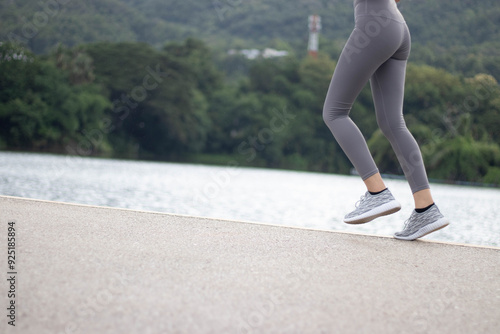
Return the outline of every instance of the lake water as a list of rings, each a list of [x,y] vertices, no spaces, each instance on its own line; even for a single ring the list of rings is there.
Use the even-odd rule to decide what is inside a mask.
[[[103,159],[24,153],[0,152],[0,195],[5,195],[103,206],[266,223],[328,230],[358,232],[380,235],[391,235],[402,228],[413,207],[411,192],[405,180],[386,180],[387,185],[403,207],[399,213],[378,219],[363,225],[353,226],[342,223],[343,216],[354,208],[354,204],[365,191],[362,181],[356,176],[346,176],[327,174],[225,166],[217,166]],[[450,226],[425,237],[427,239],[490,246],[500,246],[500,189],[437,184],[431,184],[433,195],[440,209],[451,221]]]

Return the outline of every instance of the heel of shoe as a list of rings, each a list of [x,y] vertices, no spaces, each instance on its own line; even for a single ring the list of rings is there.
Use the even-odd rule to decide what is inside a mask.
[[[401,205],[397,200],[393,200],[388,202],[369,211],[359,216],[351,218],[345,219],[344,218],[344,222],[348,224],[361,224],[366,223],[370,221],[379,217],[389,215],[396,212],[400,211]]]

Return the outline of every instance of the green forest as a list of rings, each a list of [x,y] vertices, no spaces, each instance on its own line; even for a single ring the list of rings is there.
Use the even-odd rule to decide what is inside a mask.
[[[0,7],[0,149],[92,156],[268,167],[348,174],[352,167],[324,123],[321,115],[324,98],[341,49],[353,26],[352,1],[236,1],[144,1],[124,0],[90,1],[62,0],[30,1],[2,1]],[[403,1],[400,5],[412,33],[412,54],[407,73],[404,111],[407,125],[420,144],[429,175],[434,180],[473,182],[500,185],[500,5],[491,0],[475,4],[471,1]],[[382,173],[403,174],[390,145],[377,127],[368,84],[354,105],[351,116],[363,133]],[[319,57],[307,57],[307,15],[319,13],[323,21]],[[282,58],[249,60],[240,55],[228,55],[228,49],[267,48],[287,50],[291,55]]]

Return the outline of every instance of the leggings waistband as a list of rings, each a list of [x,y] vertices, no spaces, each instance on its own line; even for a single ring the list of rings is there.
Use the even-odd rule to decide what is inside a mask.
[[[395,0],[354,0],[355,17],[362,16],[377,16],[389,18],[401,22],[405,22],[404,18],[400,12],[396,4]]]

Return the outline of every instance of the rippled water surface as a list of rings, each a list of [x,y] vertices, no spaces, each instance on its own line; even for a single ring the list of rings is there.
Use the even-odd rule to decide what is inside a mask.
[[[387,185],[404,207],[400,212],[359,226],[350,226],[342,222],[343,216],[354,208],[354,204],[366,190],[359,177],[265,169],[208,166],[200,165],[84,158],[39,154],[0,152],[0,194],[39,199],[201,216],[330,230],[358,232],[382,235],[391,235],[402,228],[413,207],[410,189],[404,180],[386,180]],[[451,220],[451,225],[426,237],[426,239],[492,246],[500,246],[500,189],[494,189],[436,184],[431,184],[433,195],[440,209]]]

